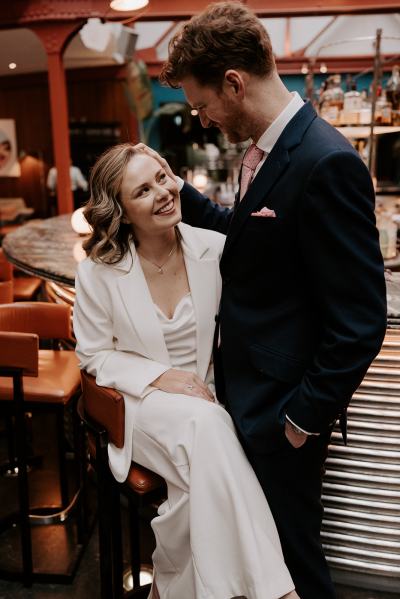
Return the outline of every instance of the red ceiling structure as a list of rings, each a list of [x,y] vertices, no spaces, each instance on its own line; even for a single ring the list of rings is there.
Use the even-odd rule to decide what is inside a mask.
[[[109,6],[109,0],[15,0],[0,2],[0,29],[8,29],[18,27],[27,27],[36,33],[41,40],[48,56],[48,67],[53,143],[56,167],[59,175],[57,181],[58,210],[60,214],[72,211],[73,206],[69,175],[70,156],[68,122],[68,112],[65,77],[62,55],[70,38],[85,22],[87,18],[96,17],[107,20],[116,20],[128,23],[137,20],[164,20],[173,21],[184,20],[201,11],[209,4],[210,0],[150,0],[150,5],[141,11],[124,13],[111,10]],[[260,17],[285,17],[327,15],[343,15],[400,12],[399,1],[392,0],[242,0],[245,4],[255,11]],[[293,55],[289,54],[278,61],[280,71],[286,73],[299,72],[303,58],[302,53]],[[150,74],[157,75],[160,68],[154,49],[149,49],[141,54],[149,66]],[[356,60],[348,59],[347,70],[361,70],[363,62],[363,56]],[[338,68],[337,59],[332,59],[331,69]],[[343,67],[344,59],[340,59]]]
[[[13,26],[26,26],[35,22],[44,21],[71,21],[93,17],[120,20],[140,18],[142,20],[184,20],[203,10],[209,4],[211,0],[150,0],[149,6],[141,11],[121,12],[115,12],[109,8],[109,0],[54,0],[50,3],[46,0],[14,0],[10,2],[0,2],[0,28],[9,28]],[[400,10],[399,0],[260,0],[243,0],[243,2],[261,17],[354,14],[396,12]]]

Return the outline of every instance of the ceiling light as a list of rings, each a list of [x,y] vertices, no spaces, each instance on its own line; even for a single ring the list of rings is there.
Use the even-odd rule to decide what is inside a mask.
[[[324,63],[323,62],[320,66],[320,72],[323,73],[327,73],[328,69],[326,64]]]
[[[71,216],[71,226],[74,231],[80,235],[84,235],[89,234],[92,230],[84,215],[84,206],[74,211]]]
[[[193,116],[197,116],[198,115],[198,111],[196,109],[192,109],[191,111],[191,115]]]
[[[142,8],[148,5],[149,0],[112,0],[110,3],[110,7],[116,11],[128,11],[137,10]]]
[[[17,68],[17,64],[15,62],[11,62],[10,64],[9,62],[8,68],[12,70],[16,69]]]
[[[305,75],[308,74],[309,70],[307,64],[304,63],[301,68],[301,73]]]

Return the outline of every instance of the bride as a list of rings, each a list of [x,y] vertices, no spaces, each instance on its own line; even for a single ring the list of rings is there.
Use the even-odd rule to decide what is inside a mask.
[[[129,143],[110,148],[96,162],[91,175],[91,197],[84,213],[93,230],[84,246],[88,256],[77,268],[74,328],[81,367],[96,377],[97,384],[118,389],[125,398],[125,444],[122,450],[109,444],[110,468],[118,481],[125,480],[132,460],[157,473],[167,481],[168,495],[152,522],[157,545],[153,556],[155,577],[151,596],[166,599],[229,599],[236,597],[259,599],[298,598],[283,558],[278,536],[266,499],[237,438],[231,418],[215,397],[211,359],[215,321],[220,295],[219,259],[224,245],[224,235],[182,224],[179,193],[176,184],[154,158],[138,151]]]

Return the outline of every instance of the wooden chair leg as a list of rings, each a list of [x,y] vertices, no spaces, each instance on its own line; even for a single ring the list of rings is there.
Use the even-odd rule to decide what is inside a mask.
[[[23,570],[23,582],[26,587],[31,587],[33,580],[32,543],[29,519],[29,493],[27,469],[27,457],[25,416],[24,409],[22,383],[22,377],[14,376],[15,402],[16,450],[18,465],[18,479],[19,511],[20,515],[19,520],[21,535],[22,556]]]
[[[137,500],[130,495],[129,498],[129,524],[131,568],[134,587],[136,590],[140,585],[140,571],[141,563],[140,540],[140,525],[139,508]]]
[[[117,483],[113,477],[111,472],[109,470],[109,482],[113,508],[112,509],[112,547],[113,569],[113,575],[114,595],[115,599],[122,599],[123,595],[123,562],[122,541],[121,518],[120,495],[119,483]]]
[[[83,424],[80,420],[76,408],[72,412],[73,435],[75,475],[76,483],[79,494],[77,501],[76,511],[77,523],[77,535],[79,544],[83,544],[88,530],[85,519],[87,513],[85,510],[87,497],[86,499],[86,456],[83,448],[84,444],[83,435]]]
[[[100,565],[101,599],[117,599],[114,592],[113,573],[113,558],[112,556],[113,546],[112,523],[113,525],[112,510],[116,508],[112,504],[112,495],[110,489],[107,446],[102,447],[100,438],[96,438],[96,468],[97,482],[99,541]]]
[[[57,441],[58,445],[59,476],[61,496],[61,504],[64,509],[68,507],[69,503],[68,478],[65,442],[64,419],[64,409],[62,406],[57,408],[56,415]]]

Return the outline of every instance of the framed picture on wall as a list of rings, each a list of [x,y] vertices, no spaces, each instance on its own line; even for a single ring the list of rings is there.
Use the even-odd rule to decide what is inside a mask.
[[[0,119],[0,177],[20,177],[20,165],[18,161],[15,122],[13,119]]]

